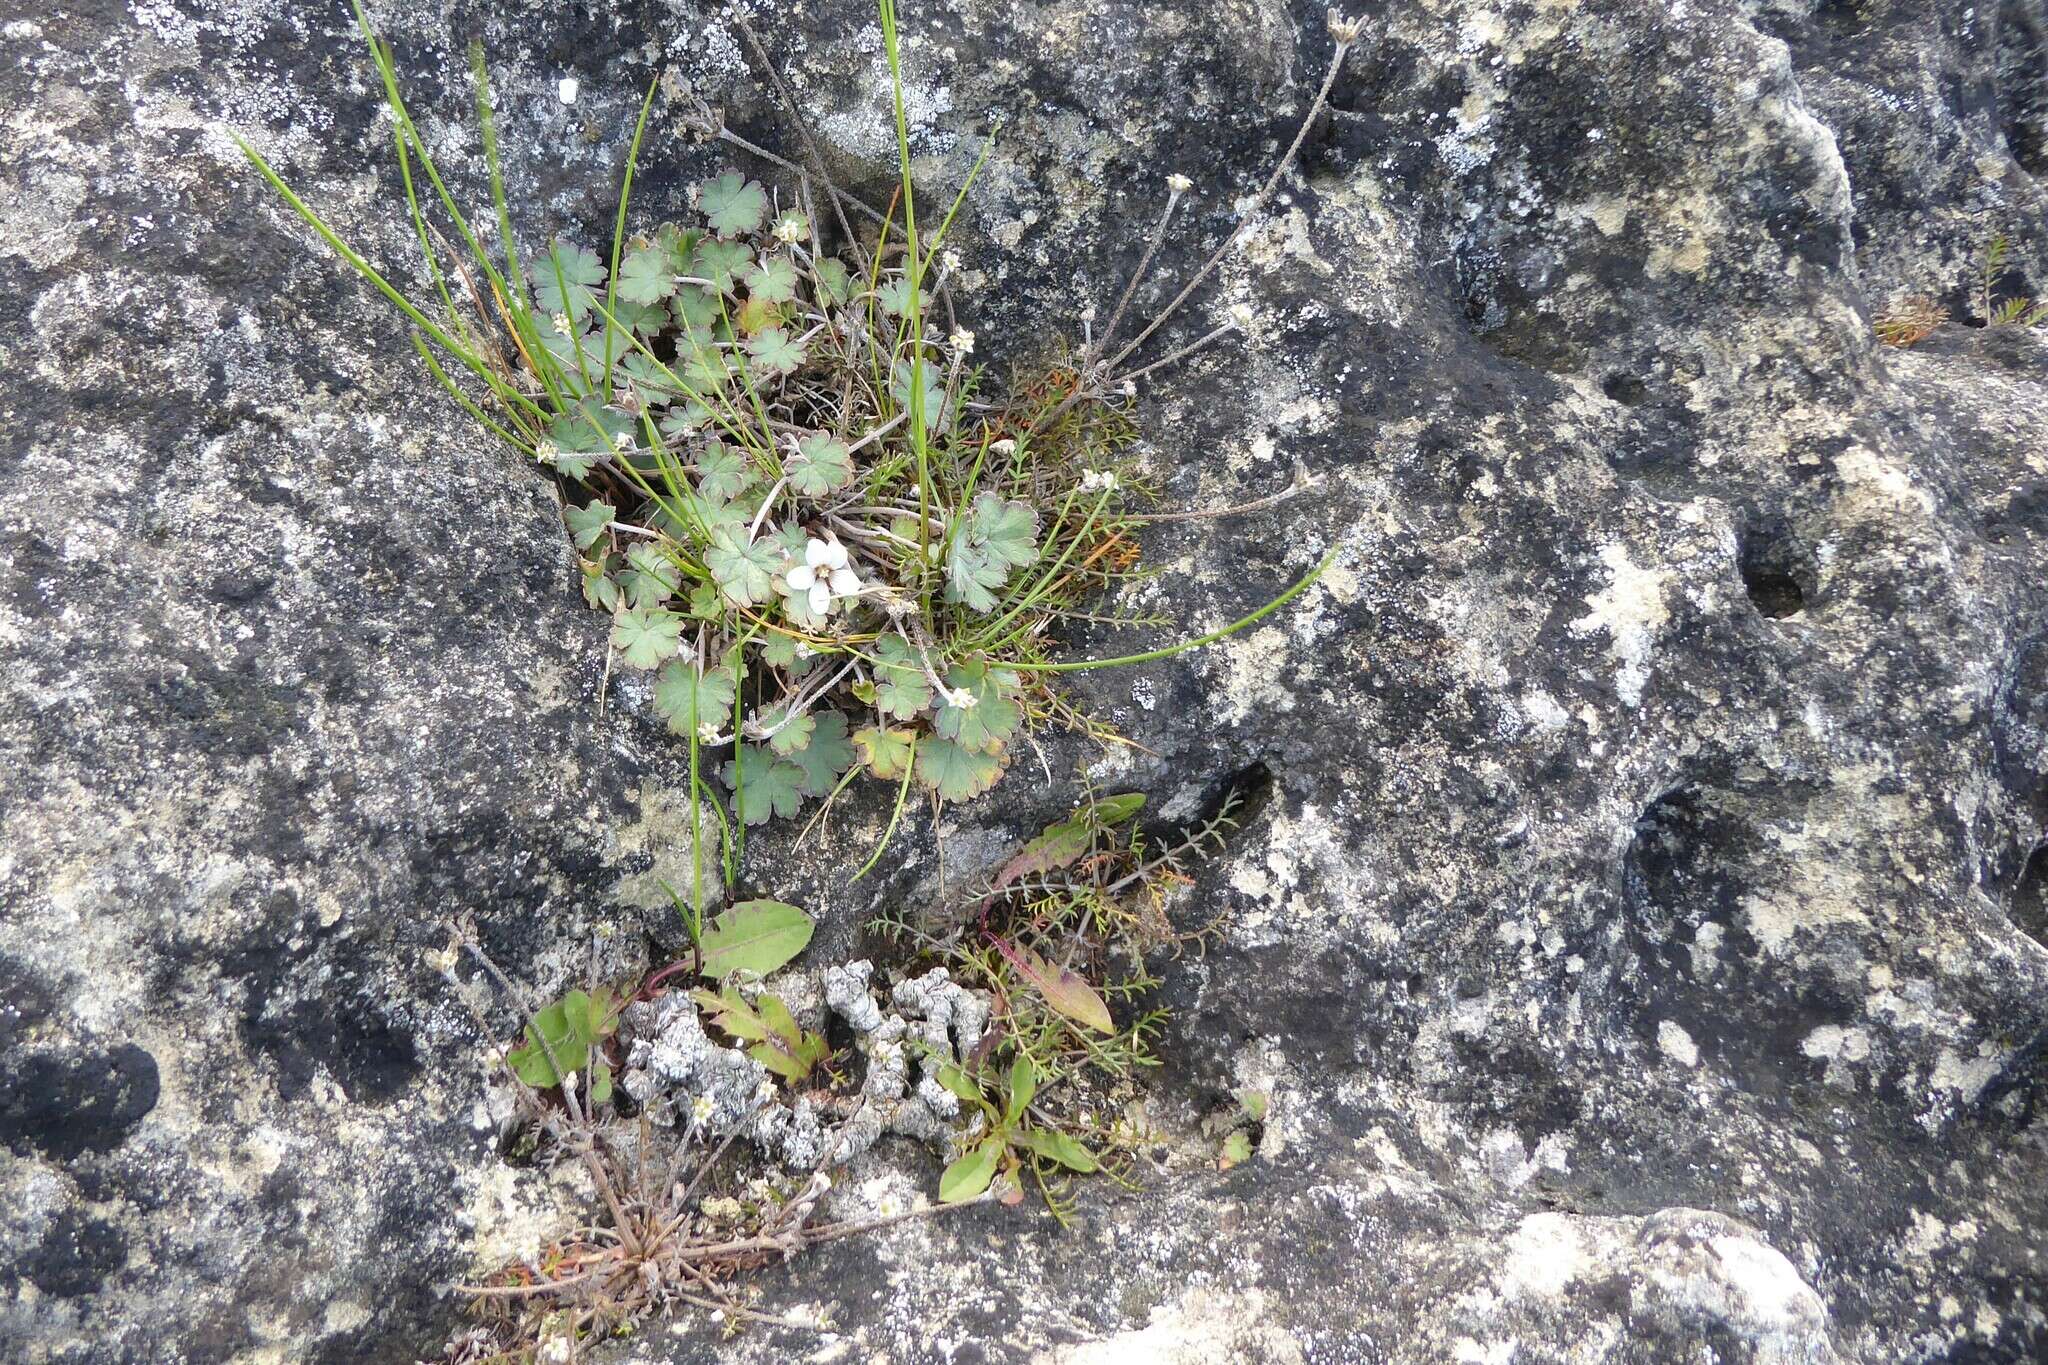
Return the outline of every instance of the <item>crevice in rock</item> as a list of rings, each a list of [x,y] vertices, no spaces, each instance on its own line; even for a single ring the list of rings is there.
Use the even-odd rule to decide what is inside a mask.
[[[2048,34],[2035,8],[2016,0],[2006,0],[1998,15],[1997,83],[1999,124],[2015,161],[2028,173],[2037,177],[2048,173]]]
[[[2048,949],[2048,839],[2035,844],[2022,867],[2007,903],[2007,915],[2016,928]]]

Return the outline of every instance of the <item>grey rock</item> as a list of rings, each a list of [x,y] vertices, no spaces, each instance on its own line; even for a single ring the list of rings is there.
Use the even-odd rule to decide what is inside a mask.
[[[1292,180],[1160,355],[1244,302],[1255,328],[1147,381],[1138,406],[1167,510],[1216,507],[1278,492],[1302,465],[1315,489],[1265,513],[1154,528],[1147,555],[1170,572],[1129,601],[1203,628],[1241,616],[1336,547],[1338,564],[1298,607],[1217,648],[1073,684],[1145,748],[1105,755],[1055,737],[987,799],[907,829],[873,879],[846,882],[887,820],[887,799],[856,798],[800,852],[790,830],[750,841],[748,880],[822,914],[814,961],[854,960],[870,913],[955,887],[1072,803],[1080,781],[1149,792],[1162,832],[1240,789],[1254,798],[1231,846],[1171,913],[1187,929],[1222,918],[1207,951],[1163,964],[1174,1019],[1145,1108],[1138,1192],[1086,1183],[1071,1229],[1026,1206],[921,1219],[763,1276],[767,1307],[833,1307],[840,1336],[656,1329],[613,1359],[1170,1360],[2027,1361],[2048,1352],[2043,1085],[2048,1085],[2048,653],[2041,605],[2048,349],[2040,336],[1968,326],[1970,265],[1994,229],[2016,240],[2006,292],[2048,294],[2041,4],[1416,0],[1377,7]],[[0,1355],[33,1361],[404,1359],[457,1325],[437,1285],[514,1247],[577,1193],[499,1162],[476,1026],[424,958],[456,911],[542,993],[672,953],[679,933],[657,881],[688,877],[688,814],[674,745],[623,697],[599,713],[604,625],[580,605],[552,491],[434,396],[383,306],[337,269],[244,171],[220,127],[245,128],[349,234],[402,274],[409,247],[366,68],[338,13],[260,0],[74,8],[9,20],[0,188],[0,537],[0,924]],[[1030,359],[1116,294],[1178,169],[1198,179],[1151,301],[1202,259],[1290,133],[1330,50],[1317,6],[929,3],[908,13],[911,135],[928,198],[959,184],[993,112],[1005,127],[962,220],[963,310],[998,366]],[[462,44],[481,36],[497,69],[521,230],[602,239],[630,115],[659,57],[756,141],[796,146],[725,20],[685,4],[377,6],[458,193],[480,203]],[[828,0],[763,28],[841,177],[874,200],[892,179],[876,37],[865,6]],[[883,1141],[834,1184],[827,1217],[932,1188],[930,1156]],[[727,158],[662,123],[637,196],[651,222]],[[1253,1161],[1220,1174],[1204,1127],[1244,1087],[1272,1095]],[[1957,319],[1910,350],[1877,346],[1871,317],[1909,293],[1933,294]],[[1074,654],[1123,654],[1156,638],[1102,628]]]

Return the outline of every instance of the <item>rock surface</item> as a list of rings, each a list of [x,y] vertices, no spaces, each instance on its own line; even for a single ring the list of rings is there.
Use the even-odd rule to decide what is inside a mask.
[[[1933,8],[1898,0],[1408,0],[1375,8],[1300,168],[1203,305],[1157,353],[1244,301],[1256,327],[1148,383],[1139,408],[1172,509],[1266,496],[1305,465],[1316,490],[1266,513],[1156,528],[1157,602],[1191,626],[1231,620],[1340,545],[1340,563],[1296,609],[1215,650],[1075,684],[1149,750],[1106,759],[1065,741],[944,822],[947,867],[969,871],[1072,801],[1079,765],[1185,819],[1233,782],[1263,794],[1243,831],[1176,913],[1225,925],[1207,954],[1175,963],[1143,1192],[1085,1185],[1072,1230],[1029,1210],[972,1210],[830,1248],[761,1282],[769,1308],[832,1307],[839,1337],[656,1329],[618,1361],[2022,1361],[2048,1354],[2048,619],[2038,601],[2048,516],[2048,343],[1969,324],[1973,267],[1993,230],[2016,241],[2003,293],[2048,292],[2048,18],[2037,0]],[[348,234],[394,264],[409,248],[367,67],[338,8],[218,1],[71,5],[8,21],[0,136],[0,538],[0,924],[0,1356],[33,1361],[399,1360],[431,1350],[456,1319],[433,1286],[514,1244],[559,1193],[497,1161],[476,1027],[425,960],[456,913],[540,988],[645,962],[674,937],[656,881],[688,863],[679,755],[619,690],[601,713],[603,622],[581,607],[550,484],[490,444],[427,386],[396,322],[247,175],[222,129],[244,128]],[[993,113],[1004,129],[966,216],[964,310],[998,360],[1030,358],[1120,287],[1176,169],[1198,180],[1161,278],[1198,263],[1291,132],[1330,52],[1316,7],[930,1],[906,16],[913,139],[930,194],[957,186]],[[602,239],[632,108],[660,58],[758,142],[796,146],[725,19],[680,2],[598,6],[375,5],[459,191],[478,203],[462,44],[491,50],[523,228]],[[890,177],[878,38],[865,6],[833,0],[760,24],[843,177],[872,196]],[[826,913],[815,952],[842,961],[872,909],[934,891],[938,847],[919,827],[873,892],[843,885],[883,818],[870,802],[802,851],[771,837],[750,851],[749,881]],[[727,157],[683,138],[665,107],[639,191],[650,222]],[[1274,1097],[1255,1160],[1221,1175],[1199,1124],[1244,1086]],[[884,1143],[839,1182],[841,1214],[932,1186],[930,1162]],[[1934,295],[1957,319],[1910,350],[1877,346],[1871,318],[1910,293]]]

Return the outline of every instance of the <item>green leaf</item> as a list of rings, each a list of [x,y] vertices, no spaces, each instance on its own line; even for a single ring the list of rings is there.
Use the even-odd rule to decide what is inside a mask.
[[[740,532],[719,531],[705,553],[705,563],[728,602],[736,606],[749,606],[765,601],[773,591],[773,577],[781,558],[773,546],[763,543],[747,544],[739,539]]]
[[[783,1001],[771,994],[764,993],[758,999],[757,1008],[771,1035],[789,1044],[793,1048],[801,1045],[803,1032],[796,1023]]]
[[[961,602],[976,612],[992,612],[998,603],[993,591],[1003,585],[1013,568],[1028,565],[1037,559],[1036,518],[1030,506],[989,493],[978,494],[954,537],[947,560],[947,600]]]
[[[814,262],[813,269],[818,302],[822,305],[836,305],[845,303],[851,296],[849,272],[841,262],[833,259],[825,259]]]
[[[814,728],[806,745],[790,755],[790,761],[802,769],[804,776],[800,789],[808,795],[821,796],[830,792],[839,779],[855,762],[854,750],[847,734],[847,721],[843,714],[831,709],[812,713]]]
[[[695,250],[705,235],[700,231],[683,229],[670,222],[657,229],[654,243],[667,253],[668,268],[673,275],[695,274]]]
[[[542,349],[555,361],[564,381],[570,385],[572,396],[584,395],[583,372],[586,368],[591,371],[593,380],[601,378],[603,359],[603,341],[597,334],[572,327],[571,332],[558,331],[551,315],[537,320],[538,338]]]
[[[683,393],[680,377],[644,355],[636,351],[623,356],[616,364],[617,380],[625,383],[651,406],[662,406],[672,402]]]
[[[1052,1008],[1067,1019],[1099,1032],[1113,1035],[1116,1030],[1107,1006],[1092,986],[1071,969],[1049,963],[1031,948],[991,935],[997,948],[1013,967],[1033,985]]]
[[[756,369],[775,375],[787,375],[801,367],[806,357],[805,349],[781,327],[770,327],[744,341],[744,348]]]
[[[1054,1129],[1035,1128],[1015,1135],[1018,1140],[1037,1155],[1056,1162],[1079,1173],[1092,1173],[1099,1169],[1099,1163],[1080,1141],[1068,1133]]]
[[[704,345],[710,343],[714,327],[720,319],[720,309],[717,294],[702,285],[681,285],[669,301],[670,311],[677,325]],[[685,340],[678,343],[678,352],[686,355],[695,349]]]
[[[900,779],[911,759],[916,732],[909,729],[865,727],[851,735],[851,741],[858,749],[871,774],[880,780]]]
[[[976,495],[964,534],[972,541],[985,547],[991,560],[1012,567],[1025,567],[1036,561],[1038,553],[1035,541],[1036,517],[1030,506],[1024,502],[1004,499],[994,493],[984,492]]]
[[[1036,1090],[1038,1079],[1034,1066],[1028,1054],[1020,1053],[1013,1063],[1009,1076],[1007,1100],[1004,1112],[1004,1124],[1015,1125],[1024,1114]]]
[[[617,296],[627,302],[647,306],[655,305],[670,297],[676,288],[675,273],[672,269],[670,253],[652,244],[633,248],[623,259],[617,281]]]
[[[768,207],[768,195],[758,181],[744,180],[738,173],[727,173],[701,184],[701,207],[710,226],[721,235],[729,237],[757,231],[762,226]]]
[[[798,440],[795,452],[785,460],[784,471],[792,490],[804,497],[817,498],[846,486],[852,479],[853,473],[850,450],[846,443],[824,434],[812,434]]]
[[[813,920],[798,907],[773,900],[759,899],[738,903],[707,923],[703,941],[703,975],[717,980],[735,971],[746,971],[765,978],[795,958],[809,943],[815,928]]]
[[[1226,1170],[1249,1161],[1253,1153],[1250,1135],[1242,1130],[1230,1132],[1224,1139],[1218,1163],[1219,1169]]]
[[[953,665],[946,673],[946,682],[954,692],[972,700],[969,706],[956,706],[941,695],[934,713],[934,728],[941,737],[956,742],[969,749],[992,753],[999,751],[1021,722],[1021,710],[1012,698],[1017,689],[1015,675],[999,669],[991,670],[983,661],[969,660]]]
[[[525,1028],[526,1044],[508,1054],[508,1062],[525,1083],[542,1089],[560,1084],[560,1078],[549,1058],[549,1049],[567,1070],[581,1072],[588,1066],[590,1048],[599,1040],[608,1022],[609,994],[602,992],[594,999],[582,990],[573,990],[538,1011]],[[600,1102],[606,1096],[598,1094],[593,1079],[592,1098]]]
[[[1265,1092],[1257,1091],[1247,1088],[1234,1091],[1234,1096],[1243,1112],[1255,1122],[1263,1122],[1268,1111],[1269,1097]]]
[[[584,595],[588,604],[608,614],[615,612],[623,599],[617,581],[608,575],[607,568],[616,562],[617,557],[608,555],[598,560],[584,561],[582,565]]]
[[[709,281],[719,293],[731,294],[742,270],[753,260],[752,249],[744,243],[707,240],[697,246],[695,276]],[[718,316],[714,299],[712,317],[707,323]]]
[[[947,1167],[940,1177],[939,1196],[942,1203],[955,1204],[976,1198],[985,1192],[993,1179],[1005,1145],[993,1137]]]
[[[892,275],[878,287],[876,295],[877,302],[884,311],[892,316],[901,317],[907,313],[910,303],[910,282],[908,276],[900,273]],[[920,289],[918,293],[918,302],[920,309],[929,305],[931,298],[930,292]]]
[[[617,300],[612,314],[620,326],[644,338],[649,338],[666,329],[671,323],[671,311],[661,304],[645,305],[621,299]],[[624,343],[615,344],[615,354]],[[602,346],[599,350],[600,364],[602,359]],[[635,350],[632,355],[639,356]]]
[[[565,509],[565,517],[578,550],[590,550],[604,534],[605,530],[615,519],[615,509],[608,503],[594,501],[584,507],[570,506]]]
[[[950,414],[945,409],[945,380],[940,367],[926,361],[920,368],[924,395],[922,410],[924,428],[927,433],[946,430],[950,425]],[[890,392],[897,405],[907,411],[910,406],[913,381],[913,366],[909,360],[899,360],[893,365]]]
[[[928,737],[919,744],[916,756],[916,768],[919,781],[946,800],[965,801],[986,792],[1001,775],[1001,765],[994,755],[965,748],[944,738]]]
[[[769,1036],[768,1023],[733,988],[726,988],[717,993],[700,988],[691,991],[690,998],[702,1010],[710,1013],[715,1024],[729,1035],[748,1042],[763,1041]]]
[[[783,708],[777,708],[763,717],[762,724],[764,729],[773,731],[767,741],[772,751],[786,757],[809,745],[817,719],[808,712],[787,721],[783,720]]]
[[[628,609],[615,618],[611,636],[612,646],[620,651],[623,662],[632,668],[649,669],[677,653],[680,646],[681,618],[671,611],[646,609]]]
[[[989,1105],[979,1086],[957,1065],[945,1064],[940,1067],[935,1076],[939,1084],[962,1100],[986,1112],[993,1121],[997,1116],[993,1108]]]
[[[806,771],[789,760],[779,758],[763,747],[741,743],[734,759],[722,765],[721,775],[727,786],[735,790],[739,803],[739,814],[745,825],[763,824],[775,814],[788,819],[801,808]]]
[[[719,666],[700,672],[694,659],[677,658],[663,668],[655,689],[654,706],[675,733],[686,736],[691,732],[694,707],[695,727],[700,731],[708,726],[716,731],[731,714],[735,687],[733,674],[726,667]]]
[[[1088,808],[1092,817],[1100,827],[1112,827],[1134,817],[1144,806],[1147,798],[1141,793],[1126,793],[1113,796],[1096,798]]]
[[[762,259],[742,277],[750,297],[773,303],[787,302],[795,297],[798,278],[797,268],[793,261],[784,256],[774,256]]]
[[[605,270],[594,253],[574,244],[557,240],[533,272],[536,298],[543,313],[551,316],[564,312],[574,321],[580,321],[590,310],[598,289],[604,282]]]
[[[706,498],[719,503],[730,502],[753,483],[753,473],[743,454],[719,440],[712,439],[695,462],[699,492]]]
[[[655,545],[641,543],[633,546],[626,554],[631,570],[621,577],[629,605],[635,609],[658,606],[676,593],[680,583],[679,572],[672,560]]]
[[[892,634],[880,638],[875,645],[876,706],[886,715],[907,720],[922,714],[931,704],[931,688],[919,657],[911,645],[900,636]]]

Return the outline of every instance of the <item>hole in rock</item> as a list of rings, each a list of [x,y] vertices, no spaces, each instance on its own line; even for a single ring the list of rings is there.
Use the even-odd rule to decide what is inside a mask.
[[[1771,619],[1784,619],[1803,612],[1815,586],[1811,553],[1781,520],[1766,520],[1743,525],[1738,537],[1738,566],[1747,594],[1761,616]]]
[[[1641,378],[1625,373],[1617,372],[1609,375],[1602,381],[1602,391],[1611,399],[1626,406],[1637,406],[1647,395],[1647,385]]]

